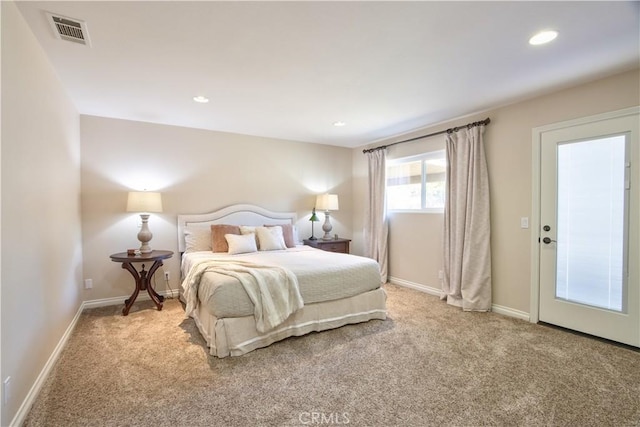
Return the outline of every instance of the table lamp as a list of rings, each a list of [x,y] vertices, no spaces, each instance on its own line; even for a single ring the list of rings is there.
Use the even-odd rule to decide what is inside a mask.
[[[149,242],[153,236],[148,227],[149,213],[162,212],[162,204],[161,193],[157,192],[150,192],[144,191],[140,192],[128,192],[127,212],[139,212],[142,222],[142,226],[137,236],[138,240],[141,242],[140,251],[141,254],[147,254],[152,252]]]
[[[325,211],[325,221],[322,228],[325,233],[322,239],[325,240],[332,240],[330,233],[332,229],[332,226],[330,222],[330,211],[335,211],[339,210],[339,205],[338,196],[335,194],[324,194],[322,195],[318,195],[316,201],[316,208]]]
[[[312,222],[312,236],[308,239],[311,240],[317,240],[317,239],[314,235],[314,222],[318,222],[319,220],[316,214],[316,209],[314,206],[312,213],[312,215],[309,220],[310,221]]]

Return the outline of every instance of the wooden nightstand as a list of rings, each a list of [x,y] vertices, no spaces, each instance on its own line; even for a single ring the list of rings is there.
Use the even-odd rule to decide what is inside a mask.
[[[140,291],[146,290],[159,311],[162,310],[164,298],[155,291],[152,286],[152,278],[157,269],[163,265],[163,260],[173,257],[173,252],[164,250],[154,250],[147,254],[130,255],[126,252],[109,255],[112,261],[122,263],[122,268],[130,272],[134,279],[136,284],[135,289],[131,297],[125,300],[125,306],[122,311],[123,315],[127,316]],[[152,264],[151,268],[147,271],[145,269],[145,264],[142,264],[142,268],[140,272],[132,265],[135,263],[143,263]]]
[[[350,239],[337,238],[339,239],[325,240],[319,239],[315,240],[311,240],[307,239],[303,240],[303,244],[326,251],[349,254]]]

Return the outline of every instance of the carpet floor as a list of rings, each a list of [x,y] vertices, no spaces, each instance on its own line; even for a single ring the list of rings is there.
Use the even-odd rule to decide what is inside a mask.
[[[569,332],[491,313],[464,313],[427,294],[387,284],[389,318],[289,339],[239,357],[218,359],[211,356],[192,319],[185,319],[182,305],[175,299],[166,301],[162,311],[155,310],[150,300],[136,303],[127,317],[121,316],[121,306],[104,307],[85,311],[26,419],[24,426],[289,426],[328,425],[381,426],[542,426],[640,426],[640,352]]]

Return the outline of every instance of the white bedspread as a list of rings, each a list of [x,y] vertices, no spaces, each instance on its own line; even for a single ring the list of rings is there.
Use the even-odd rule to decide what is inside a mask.
[[[300,246],[283,250],[254,252],[246,254],[230,255],[226,253],[214,253],[210,251],[183,253],[182,264],[183,277],[187,275],[193,265],[203,259],[236,259],[263,265],[281,266],[291,271],[297,277],[301,294],[305,305],[321,302],[339,300],[380,288],[381,284],[378,263],[372,259],[358,256],[324,251],[306,246]],[[241,284],[232,277],[209,272],[202,276],[197,293],[198,303],[207,306],[210,313],[218,318],[253,316],[254,306]]]
[[[182,283],[186,305],[186,315],[190,316],[198,305],[198,285],[203,274],[209,271],[235,278],[241,283],[254,306],[254,315],[256,323],[256,329],[260,332],[265,332],[284,322],[291,314],[303,307],[303,301],[296,276],[288,269],[277,266],[256,264],[245,260],[217,258],[218,259],[198,260],[192,265],[187,276]]]

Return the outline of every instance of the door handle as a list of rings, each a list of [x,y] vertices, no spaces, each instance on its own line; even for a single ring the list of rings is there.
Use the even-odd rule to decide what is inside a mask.
[[[553,240],[548,237],[545,237],[542,239],[543,243],[548,244],[553,243],[551,242],[556,242],[556,240]]]

